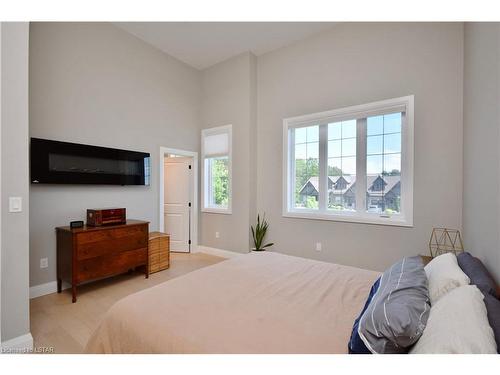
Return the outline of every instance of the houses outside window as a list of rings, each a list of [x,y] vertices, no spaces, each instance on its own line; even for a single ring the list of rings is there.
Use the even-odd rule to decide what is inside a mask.
[[[284,120],[284,177],[283,216],[394,225],[411,226],[413,219],[413,95],[369,104],[292,118]]]
[[[203,178],[202,199],[203,204],[202,211],[207,212],[227,214],[231,214],[231,188],[232,136],[232,127],[229,125],[220,127],[202,130],[202,174]]]

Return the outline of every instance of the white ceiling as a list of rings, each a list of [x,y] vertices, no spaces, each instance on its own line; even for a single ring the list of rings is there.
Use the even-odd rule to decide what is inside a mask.
[[[335,23],[327,22],[257,22],[253,23],[243,22],[146,22],[114,23],[119,27],[197,69],[203,69],[244,52],[250,51],[258,56],[273,50],[306,38],[311,35],[332,27]]]

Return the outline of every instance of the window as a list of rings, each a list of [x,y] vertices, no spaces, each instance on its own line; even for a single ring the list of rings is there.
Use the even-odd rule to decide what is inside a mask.
[[[298,128],[295,133],[295,142],[294,146],[295,162],[295,171],[294,175],[295,181],[295,207],[304,207],[312,209],[318,209],[318,203],[319,197],[318,193],[319,173],[319,126],[306,127]]]
[[[201,211],[227,214],[231,214],[231,158],[232,126],[226,126],[202,130],[202,158],[203,162],[202,167],[203,182],[202,197],[203,207]]]
[[[358,222],[366,223],[408,226],[413,226],[413,96],[399,98],[336,110],[286,119],[284,121],[284,189],[283,216]]]

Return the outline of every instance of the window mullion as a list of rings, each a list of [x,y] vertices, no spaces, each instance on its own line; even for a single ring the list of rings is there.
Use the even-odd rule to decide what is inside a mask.
[[[410,167],[408,164],[408,159],[409,149],[408,138],[407,116],[404,111],[401,115],[401,154],[400,177],[400,214],[404,216],[406,213],[406,208],[408,199],[412,193],[410,193],[408,184],[409,178],[408,174],[413,170],[413,166]]]
[[[366,118],[357,119],[356,144],[356,210],[358,215],[360,215],[366,211],[366,193],[367,189],[366,185],[367,175],[366,177],[367,154],[366,150],[367,140],[367,122]]]
[[[210,157],[208,160],[207,158],[207,165],[208,173],[207,177],[208,203],[208,207],[212,207],[214,203],[213,200],[213,178],[212,167],[213,161]]]
[[[205,207],[209,207],[210,205],[210,188],[211,182],[210,175],[211,177],[210,170],[210,166],[209,159],[205,157],[204,162],[204,183],[205,203],[204,201]]]
[[[319,126],[319,191],[319,211],[326,211],[327,206],[328,188],[327,174],[328,156],[327,144],[328,132],[328,126],[325,124]]]
[[[287,194],[288,194],[287,201],[288,209],[295,208],[295,199],[296,183],[295,172],[296,168],[295,163],[295,129],[288,129],[288,160],[287,164],[288,166],[289,172],[286,177],[288,181],[287,183],[289,187]]]

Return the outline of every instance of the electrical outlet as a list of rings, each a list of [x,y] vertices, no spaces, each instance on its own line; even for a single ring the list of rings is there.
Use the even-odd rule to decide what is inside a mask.
[[[316,245],[316,251],[322,251],[322,244],[321,242],[317,242]]]
[[[22,198],[20,197],[9,197],[9,212],[13,213],[22,212]]]
[[[215,238],[219,238],[220,237],[220,233],[218,232],[219,231],[215,232]]]
[[[48,258],[41,258],[40,261],[40,267],[41,269],[48,268]]]

